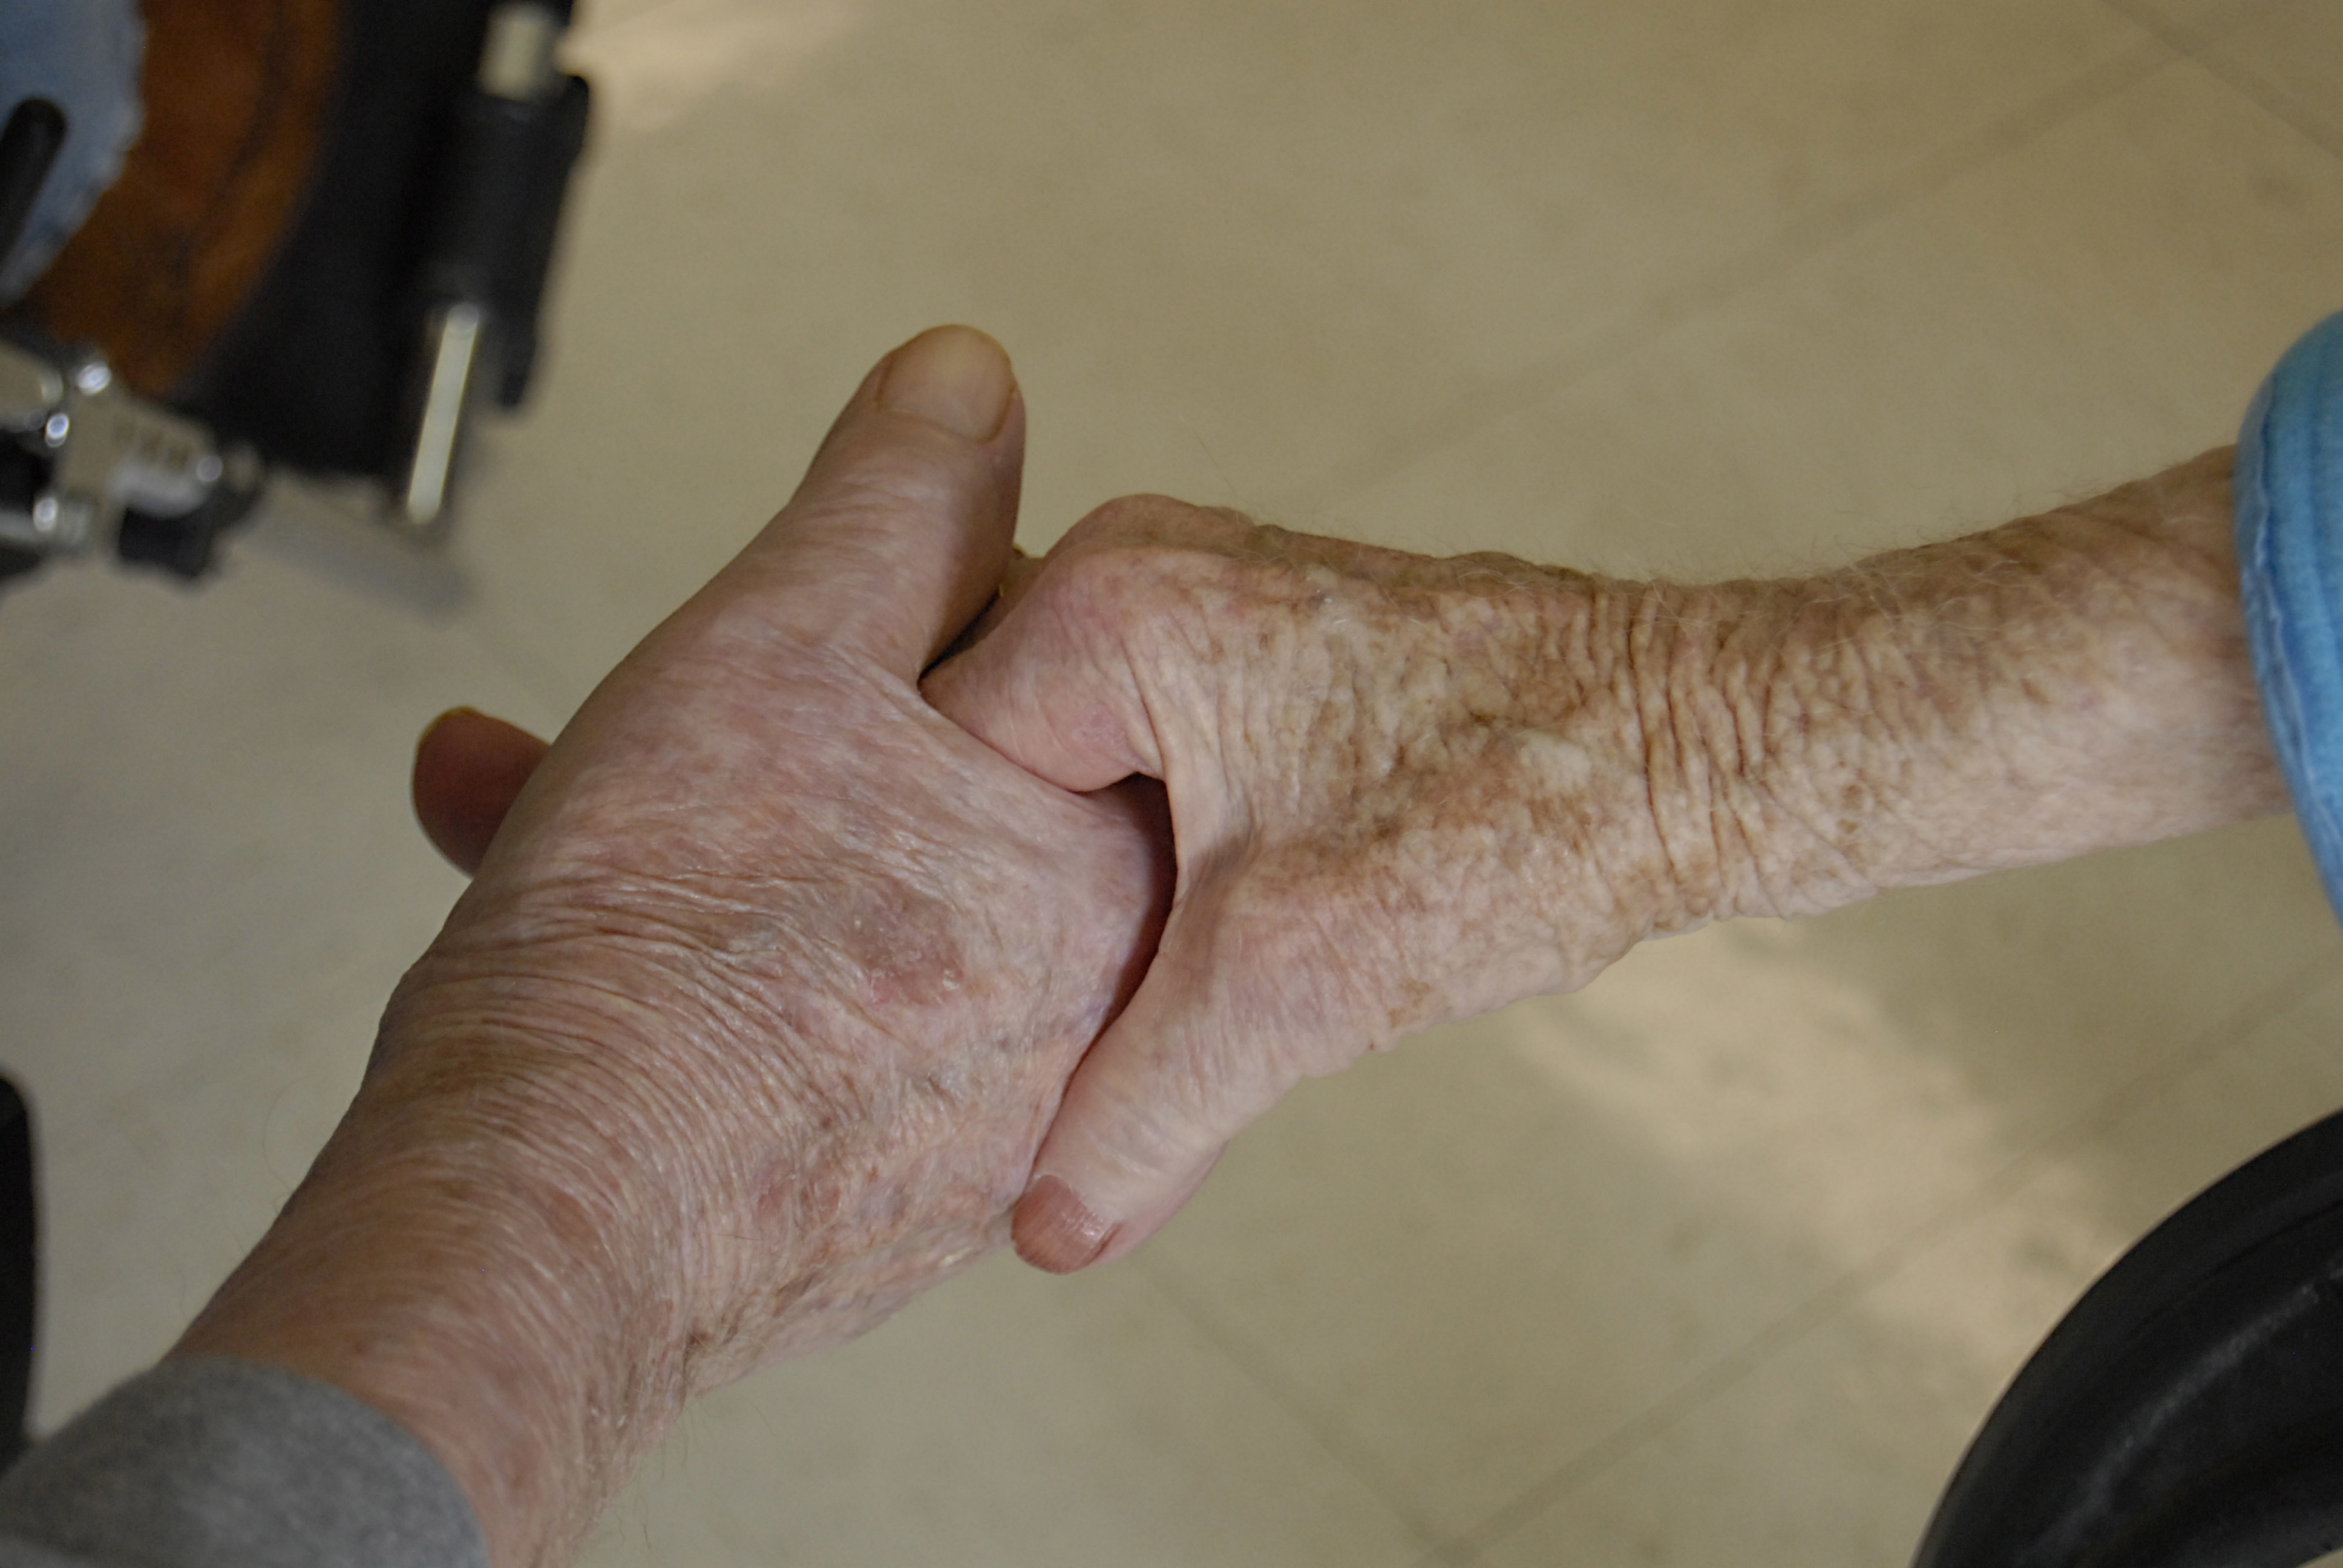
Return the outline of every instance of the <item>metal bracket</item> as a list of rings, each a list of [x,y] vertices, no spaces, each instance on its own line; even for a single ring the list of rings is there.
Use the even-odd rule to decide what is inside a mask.
[[[216,529],[223,502],[250,503],[266,477],[259,459],[246,449],[219,450],[205,427],[126,391],[117,384],[109,366],[96,353],[54,357],[14,342],[0,341],[0,434],[42,476],[22,494],[0,498],[0,544],[47,558],[116,549],[128,517],[152,525],[203,518],[207,529]]]

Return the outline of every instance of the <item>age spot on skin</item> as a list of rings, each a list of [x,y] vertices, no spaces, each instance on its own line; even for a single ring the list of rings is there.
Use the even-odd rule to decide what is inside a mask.
[[[866,1001],[874,1008],[933,1007],[950,1000],[962,990],[968,979],[954,912],[942,901],[895,881],[881,879],[847,894],[857,905],[850,916],[831,928],[839,932],[840,956],[860,975]]]
[[[1547,731],[1533,729],[1521,733],[1515,741],[1519,760],[1550,790],[1576,790],[1592,782],[1595,773],[1595,759],[1584,746]]]

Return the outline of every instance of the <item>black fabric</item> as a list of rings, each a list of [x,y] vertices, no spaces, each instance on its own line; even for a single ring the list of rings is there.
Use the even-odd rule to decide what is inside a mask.
[[[344,44],[337,100],[309,197],[259,289],[174,402],[231,440],[247,440],[271,460],[313,470],[391,477],[401,464],[400,436],[422,324],[422,303],[411,291],[435,202],[433,178],[455,103],[477,68],[490,0],[343,0]]]
[[[0,1468],[13,1462],[23,1452],[36,1331],[38,1232],[35,1156],[28,1107],[14,1083],[0,1077]]]
[[[17,104],[0,131],[0,261],[8,257],[35,206],[41,189],[63,146],[67,127],[62,110],[45,98],[28,98]]]

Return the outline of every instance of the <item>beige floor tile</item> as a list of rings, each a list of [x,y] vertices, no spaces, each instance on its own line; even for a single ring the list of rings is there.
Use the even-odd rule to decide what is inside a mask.
[[[2324,0],[2282,0],[2256,15],[2249,24],[2224,31],[2194,47],[2209,66],[2332,154],[2343,156],[2343,107],[2336,103],[2335,85],[2343,70],[2343,11]]]
[[[1239,1142],[1193,1206],[1137,1261],[1282,1382],[1290,1402],[1334,1423],[1353,1467],[1415,1504],[1435,1530],[1461,1531],[1733,1358],[1785,1318],[1976,1194],[2120,1088],[2173,1070],[2232,1019],[2343,955],[2290,823],[2266,823],[2167,846],[1894,898],[1807,924],[1742,923],[1644,949],[1578,997],[1540,1000],[1413,1042],[1395,1056],[1303,1091]]]
[[[437,710],[478,699],[541,722],[530,699],[450,628],[343,590],[246,547],[223,578],[193,594],[156,579],[76,569],[39,576],[0,603],[0,1061],[30,1088],[41,1132],[47,1219],[47,1331],[42,1348],[40,1417],[51,1424],[162,1350],[273,1213],[347,1101],[388,988],[433,932],[459,882],[420,839],[406,802],[413,737]]]
[[[2343,167],[2194,65],[2177,63],[2024,149],[1608,369],[1493,423],[1373,490],[1329,508],[1330,526],[1433,551],[1487,547],[1603,569],[1707,574],[1794,569],[1980,526],[2128,478],[2232,437],[2254,387],[2289,340],[2336,307],[2332,258],[2343,246]]]
[[[2148,1086],[2101,1125],[2033,1163],[2026,1180],[1848,1301],[1837,1312],[1708,1399],[1668,1411],[1574,1473],[1554,1476],[1542,1493],[1547,1503],[1486,1553],[1492,1568],[1629,1563],[1680,1567],[1793,1562],[1814,1568],[1869,1568],[1906,1561],[1952,1467],[2006,1380],[2093,1278],[2172,1208],[2267,1146],[2343,1102],[2343,1064],[2333,1046],[2343,1021],[2343,986],[2329,978],[2289,1008],[2227,1040],[2212,1058]]]
[[[1797,1344],[1724,1397],[1700,1405],[1627,1457],[1594,1473],[1481,1558],[1491,1568],[1593,1568],[1624,1563],[1646,1568],[1797,1563],[1802,1568],[1892,1568],[1906,1563],[1966,1437],[1959,1412],[1985,1407],[1995,1385],[1961,1361],[1889,1326],[1857,1316]]]
[[[1715,1197],[1596,1106],[1561,1091],[1486,1026],[1452,1030],[1300,1092],[1239,1141],[1191,1208],[1128,1266],[1155,1280],[1296,1409],[1332,1432],[1344,1460],[1439,1535],[1456,1534],[1819,1285],[1817,1261],[1720,1216]]]
[[[884,1564],[1047,1565],[1408,1564],[1422,1548],[1374,1497],[1130,1271],[1058,1282],[1003,1258],[925,1299],[901,1319],[844,1351],[778,1368],[701,1402],[612,1514],[584,1559],[588,1568],[640,1564]]]
[[[2193,44],[2250,23],[2259,15],[2285,4],[2288,0],[2107,0],[2115,9],[2176,41]]]
[[[1317,0],[967,5],[959,0],[647,0],[604,8],[580,55],[610,89],[561,284],[543,407],[494,452],[464,547],[493,614],[574,692],[698,580],[779,501],[833,409],[880,351],[937,318],[968,317],[996,331],[1021,358],[1035,422],[1026,538],[1039,546],[1111,494],[1152,488],[1278,510],[1488,386],[1633,318],[1654,301],[2056,95],[2077,75],[2142,46],[2140,32],[2096,0],[1998,0],[1887,8],[1852,0],[1684,0],[1584,7],[1509,0],[1345,0],[1337,25]]]

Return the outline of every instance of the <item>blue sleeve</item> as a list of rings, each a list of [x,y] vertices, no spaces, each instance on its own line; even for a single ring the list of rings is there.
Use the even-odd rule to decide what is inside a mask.
[[[26,98],[43,97],[59,106],[66,118],[66,136],[15,247],[0,258],[0,305],[13,301],[34,282],[82,223],[102,193],[113,184],[142,125],[140,92],[144,32],[136,0],[72,0],[72,4],[0,2],[0,123]]]
[[[2331,905],[2343,913],[2343,314],[2321,323],[2288,352],[2258,393],[2241,430],[2235,483],[2238,552],[2246,620],[2267,722]]]
[[[173,1360],[124,1385],[31,1452],[0,1480],[0,1568],[487,1568],[488,1554],[467,1498],[419,1441],[377,1410],[337,1389],[277,1368],[224,1359]]]

